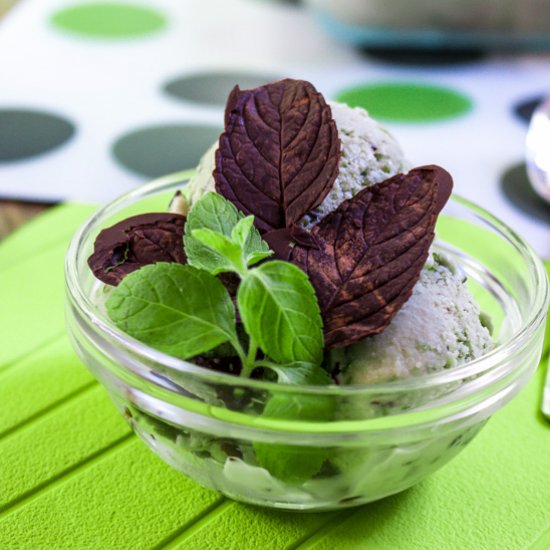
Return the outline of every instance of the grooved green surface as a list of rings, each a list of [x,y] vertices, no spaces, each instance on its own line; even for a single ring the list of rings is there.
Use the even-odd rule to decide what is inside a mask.
[[[0,347],[0,374],[3,366],[48,343],[53,339],[64,334],[64,258],[68,243],[60,242],[49,248],[40,250],[23,261],[16,263],[13,267],[2,270],[2,285],[1,294],[2,314],[0,318],[0,333],[6,345]]]
[[[76,204],[66,205],[62,204],[49,209],[39,216],[34,218],[9,236],[0,243],[0,269],[5,269],[27,259],[32,255],[42,250],[48,249],[59,243],[67,245],[72,235],[85,219],[97,210],[97,206],[86,204]]]
[[[77,471],[47,488],[25,503],[0,517],[0,548],[9,548],[13,541],[18,541],[19,548],[40,549],[84,549],[135,550],[152,548],[163,541],[178,529],[193,521],[196,516],[206,511],[220,499],[216,494],[199,487],[165,465],[136,439],[132,438],[100,456]]]
[[[0,403],[10,403],[9,415],[0,411],[0,437],[8,431],[31,419],[42,411],[57,404],[64,399],[94,383],[94,379],[85,368],[75,368],[76,358],[75,354],[67,339],[63,337],[39,350],[0,374]]]
[[[28,492],[54,478],[62,472],[85,460],[131,431],[121,418],[113,414],[113,408],[104,390],[99,385],[95,385],[80,396],[48,412],[34,422],[0,440],[0,470],[3,476],[2,489],[0,496],[0,511],[20,495]]]
[[[245,548],[244,541],[252,541],[256,548],[285,548],[306,537],[312,532],[319,529],[339,513],[335,512],[320,514],[304,514],[282,511],[265,510],[254,507],[227,501],[224,505],[195,525],[193,529],[183,533],[170,547],[181,550],[192,548],[218,548],[221,541],[226,540],[226,550],[238,550]],[[235,532],[238,525],[239,537],[228,537],[227,534]]]
[[[550,538],[550,425],[537,414],[544,371],[542,367],[526,389],[497,415],[480,434],[454,461],[418,486],[402,494],[361,508],[326,514],[302,514],[258,509],[227,501],[169,468],[130,433],[101,386],[95,383],[76,358],[64,333],[63,306],[63,255],[75,225],[91,211],[93,207],[65,206],[49,212],[1,244],[0,327],[0,548],[32,550],[51,549],[129,549],[178,548],[202,550],[307,548],[312,549],[483,549],[549,548]]]

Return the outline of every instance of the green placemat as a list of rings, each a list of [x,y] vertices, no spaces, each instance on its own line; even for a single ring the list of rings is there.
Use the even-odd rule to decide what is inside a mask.
[[[63,314],[63,257],[73,229],[93,210],[91,206],[67,205],[53,209],[10,237],[0,245],[0,520],[0,548],[43,549],[59,548],[137,549],[172,548],[225,550],[298,548],[333,549],[481,549],[550,548],[550,427],[538,413],[543,376],[543,368],[515,400],[494,416],[485,429],[454,461],[422,483],[404,493],[358,509],[322,514],[301,514],[264,510],[232,502],[174,472],[132,435],[103,390],[84,369],[72,351],[65,334]]]

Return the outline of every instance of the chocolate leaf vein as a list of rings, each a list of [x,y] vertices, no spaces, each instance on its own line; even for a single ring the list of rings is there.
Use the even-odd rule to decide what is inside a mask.
[[[321,96],[309,82],[286,79],[251,90],[241,90],[237,87],[232,91],[227,104],[225,118],[225,131],[220,137],[219,147],[216,153],[216,166],[214,173],[217,191],[231,201],[246,214],[254,214],[257,227],[263,231],[281,229],[295,224],[308,212],[320,204],[332,187],[337,176],[340,153],[340,144],[336,127],[329,107]]]
[[[324,324],[325,345],[329,348],[347,346],[368,336],[382,332],[410,296],[428,255],[433,238],[437,215],[451,193],[452,180],[447,172],[436,166],[426,166],[393,177],[372,187],[366,188],[322,219],[313,231],[313,237],[321,244],[312,248],[296,243],[291,253],[291,259],[307,272],[314,286],[321,308]]]

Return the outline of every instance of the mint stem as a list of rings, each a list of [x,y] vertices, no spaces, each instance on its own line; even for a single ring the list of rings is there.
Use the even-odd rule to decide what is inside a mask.
[[[243,364],[243,366],[240,375],[242,377],[248,378],[251,374],[255,367],[255,365],[251,365]]]
[[[237,353],[242,364],[241,375],[243,377],[248,378],[256,366],[255,360],[257,353],[258,347],[254,341],[250,338],[248,354],[247,355],[238,338],[234,338],[230,342]]]
[[[260,360],[254,363],[254,368],[259,367],[266,367],[268,368],[279,367],[282,365],[273,362]]]
[[[253,366],[254,365],[257,353],[258,347],[253,338],[250,338],[249,345],[249,350],[247,358],[247,364],[251,366]]]
[[[245,351],[237,338],[230,340],[231,344],[237,353],[242,364],[244,369],[245,365],[247,365],[247,357]]]
[[[253,370],[256,366],[255,361],[257,353],[258,347],[254,340],[250,337],[248,354],[243,364],[241,374],[241,376],[245,377],[249,377]]]

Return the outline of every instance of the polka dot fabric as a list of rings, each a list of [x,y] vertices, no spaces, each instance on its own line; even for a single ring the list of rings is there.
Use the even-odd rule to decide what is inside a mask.
[[[0,28],[0,109],[51,113],[71,126],[48,138],[42,133],[25,134],[22,124],[17,140],[6,142],[0,166],[0,196],[36,200],[107,201],[165,171],[192,168],[209,141],[214,141],[223,121],[224,99],[235,84],[247,89],[277,78],[292,77],[310,80],[328,97],[366,108],[396,136],[412,165],[435,163],[443,165],[454,175],[456,191],[494,211],[526,237],[542,255],[550,257],[550,227],[526,213],[502,182],[507,171],[524,158],[525,123],[536,102],[546,92],[550,56],[525,57],[481,55],[477,49],[460,52],[407,51],[376,49],[355,52],[337,43],[316,26],[306,9],[291,5],[233,0],[229,19],[225,0],[174,2],[170,0],[80,1],[67,4],[57,0],[30,0],[17,6]]]
[[[549,88],[550,55],[482,55],[478,52],[353,51],[325,35],[305,8],[287,3],[232,0],[229,13],[227,0],[147,0],[116,2],[27,0],[19,3],[0,26],[0,197],[66,202],[38,218],[0,244],[0,399],[5,413],[0,415],[0,548],[58,548],[313,549],[402,548],[550,548],[550,487],[547,482],[549,446],[548,427],[536,414],[542,381],[542,369],[521,395],[495,417],[481,435],[455,462],[414,489],[352,512],[301,515],[257,509],[231,502],[178,474],[144,448],[118,416],[102,388],[80,364],[65,335],[63,312],[63,260],[70,237],[97,206],[155,176],[192,167],[221,131],[226,94],[236,84],[249,88],[280,77],[305,78],[328,97],[366,108],[397,137],[412,165],[440,163],[455,176],[455,191],[489,209],[527,238],[543,257],[550,258],[550,207],[531,191],[523,162],[526,124],[536,104]]]
[[[196,165],[205,151],[216,141],[221,131],[221,127],[186,124],[167,124],[135,130],[119,138],[113,146],[113,156],[119,163],[135,173],[149,178],[153,178],[180,170],[184,167],[192,167]]]
[[[173,79],[164,86],[164,91],[170,96],[178,100],[190,102],[202,105],[225,106],[227,98],[234,86],[238,84],[241,89],[253,88],[269,82],[277,80],[282,77],[271,75],[256,75],[249,73],[227,72],[205,72],[207,73],[189,74]]]

